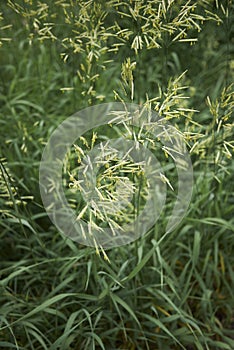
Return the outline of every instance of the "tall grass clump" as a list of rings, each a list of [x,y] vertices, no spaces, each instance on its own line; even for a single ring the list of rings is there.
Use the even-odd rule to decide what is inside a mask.
[[[0,206],[0,349],[64,350],[74,349],[143,349],[232,350],[234,346],[233,332],[234,288],[233,268],[234,262],[233,137],[234,132],[233,111],[233,1],[185,1],[161,0],[53,1],[7,0],[1,4],[0,17]],[[165,171],[164,183],[167,190],[167,198],[159,220],[148,232],[133,243],[108,250],[83,246],[63,236],[50,221],[41,200],[39,189],[39,167],[43,150],[50,136],[57,126],[70,115],[88,106],[115,100],[123,104],[132,102],[154,112],[173,126],[184,139],[192,161],[194,176],[193,194],[187,214],[173,232],[165,235],[165,227],[172,212],[178,187],[177,174],[172,157],[155,137],[128,123],[96,128],[77,140],[64,161],[63,182],[69,204],[79,217],[100,225],[121,225],[133,219],[144,205],[147,192],[147,180],[140,164],[119,157],[111,147],[106,146],[99,161],[100,169],[96,181],[97,195],[90,210],[86,207],[85,190],[76,175],[88,153],[101,143],[121,136],[130,140],[136,140],[154,153]]]

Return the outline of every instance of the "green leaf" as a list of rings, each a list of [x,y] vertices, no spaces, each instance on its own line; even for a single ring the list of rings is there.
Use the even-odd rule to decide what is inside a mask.
[[[134,312],[125,301],[120,298],[120,297],[113,293],[110,293],[111,298],[117,303],[123,307],[134,319],[138,324],[139,326],[140,324],[140,323],[136,316]]]
[[[197,231],[195,231],[194,240],[193,248],[192,257],[193,266],[196,266],[199,256],[200,252],[200,248],[201,238],[200,233]]]
[[[130,273],[127,277],[123,278],[121,282],[125,282],[130,280],[138,274],[146,264],[149,260],[155,251],[155,247],[153,247],[142,259],[137,265]]]

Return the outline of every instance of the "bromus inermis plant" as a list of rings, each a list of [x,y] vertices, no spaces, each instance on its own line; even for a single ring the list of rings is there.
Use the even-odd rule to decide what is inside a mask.
[[[233,45],[232,22],[234,7],[233,1],[108,0],[61,0],[53,1],[7,0],[2,3],[0,17],[0,206],[0,348],[40,350],[106,349],[153,350],[230,350],[234,349],[233,332],[234,289],[233,268],[234,263],[233,138]],[[186,144],[193,163],[194,179],[193,195],[186,217],[169,235],[164,233],[178,190],[178,178],[170,149],[166,148],[147,130],[132,126],[131,120],[121,125],[106,125],[90,132],[77,139],[64,160],[62,179],[68,203],[77,215],[93,225],[119,227],[133,220],[142,210],[148,190],[148,182],[143,163],[135,162],[116,151],[110,141],[119,137],[138,142],[155,154],[164,171],[159,180],[166,186],[167,194],[164,208],[156,224],[134,243],[108,250],[83,246],[62,235],[48,218],[39,193],[38,171],[43,149],[55,128],[70,115],[91,105],[114,101],[138,104],[156,113],[174,126]],[[80,177],[88,163],[88,155],[94,153],[99,168],[95,178]]]

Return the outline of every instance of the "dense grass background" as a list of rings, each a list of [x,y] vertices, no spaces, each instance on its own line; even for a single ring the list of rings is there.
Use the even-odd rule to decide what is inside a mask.
[[[189,349],[234,349],[233,325],[234,309],[234,265],[233,132],[233,33],[232,24],[234,7],[232,1],[193,1],[196,19],[184,6],[185,2],[155,1],[98,1],[79,2],[63,1],[41,3],[25,1],[7,1],[1,4],[0,61],[0,145],[0,238],[1,242],[0,261],[0,349],[130,349]],[[118,100],[131,101],[131,75],[134,83],[134,102],[142,104],[151,98],[152,108],[169,118],[170,122],[184,132],[193,163],[194,173],[194,191],[188,213],[181,224],[169,235],[165,235],[163,230],[172,206],[168,202],[161,220],[146,235],[132,244],[106,251],[110,262],[97,255],[95,249],[82,246],[62,237],[48,218],[40,198],[38,179],[38,170],[43,149],[50,135],[59,123],[78,110],[93,104]],[[147,48],[145,43],[141,49],[131,48],[134,33],[142,33],[146,19],[137,15],[144,12],[145,6],[149,6],[149,11],[163,11],[157,24],[154,18],[144,30],[158,42]],[[183,25],[181,17],[174,25],[187,33],[187,39],[197,38],[196,42],[174,40],[179,32],[170,33],[170,24],[182,10],[186,20]],[[95,27],[99,33],[94,44],[90,43]],[[125,29],[130,31],[129,35],[115,33]],[[90,60],[90,51],[98,57]],[[127,59],[136,64],[129,68]],[[105,32],[112,33],[106,39]],[[196,24],[189,21],[192,17]]]

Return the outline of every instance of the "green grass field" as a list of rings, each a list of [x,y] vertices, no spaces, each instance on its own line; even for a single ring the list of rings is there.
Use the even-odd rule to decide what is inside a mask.
[[[0,245],[0,349],[63,350],[204,350],[234,350],[234,187],[233,176],[234,122],[233,113],[234,41],[233,28],[234,4],[231,0],[182,1],[161,0],[55,1],[5,0],[0,6]],[[148,106],[175,127],[182,135],[190,155],[193,168],[193,194],[185,217],[169,235],[164,232],[172,211],[177,187],[177,173],[170,155],[167,159],[161,147],[152,146],[156,141],[146,136],[141,142],[155,153],[163,165],[172,164],[167,173],[167,199],[159,219],[150,230],[132,243],[106,250],[101,247],[89,247],[75,242],[62,234],[50,220],[43,205],[39,189],[39,168],[43,150],[50,136],[59,124],[74,113],[90,106],[113,101]],[[72,150],[63,174],[65,184],[77,169],[73,160],[90,150],[97,134],[96,143],[119,136],[139,137],[139,129],[105,126],[86,133],[76,144],[84,151],[79,154]],[[139,188],[134,214],[142,209],[145,193],[145,182],[140,180],[139,168],[133,164],[129,177]],[[69,204],[79,212],[85,206],[74,185]],[[100,186],[104,184],[110,192],[114,189],[112,173],[105,172],[100,178]],[[133,213],[127,208],[117,219],[120,224],[127,222]],[[118,178],[127,168],[116,167],[114,175]],[[108,217],[104,221],[100,213],[99,220],[103,225],[108,224]],[[111,164],[119,163],[113,156]]]

